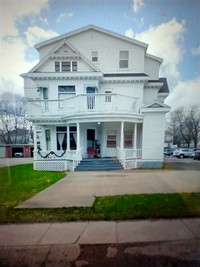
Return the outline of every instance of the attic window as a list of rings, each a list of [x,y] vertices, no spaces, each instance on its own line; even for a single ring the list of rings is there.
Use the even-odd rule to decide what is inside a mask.
[[[119,54],[119,68],[128,68],[129,53],[129,51],[120,51]]]
[[[98,62],[98,51],[92,51],[92,62]]]
[[[55,61],[55,71],[58,72],[66,72],[77,71],[77,61]]]

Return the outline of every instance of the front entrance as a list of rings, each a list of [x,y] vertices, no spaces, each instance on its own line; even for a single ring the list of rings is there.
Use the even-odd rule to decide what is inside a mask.
[[[95,129],[87,129],[87,148],[91,147],[92,148],[94,149],[95,137]]]

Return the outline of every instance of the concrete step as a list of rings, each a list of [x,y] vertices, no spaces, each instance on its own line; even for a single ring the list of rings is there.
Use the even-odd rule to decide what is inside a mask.
[[[80,163],[76,168],[75,171],[95,171],[112,170],[122,170],[123,168],[119,161],[115,158],[93,158],[91,159],[83,159]]]

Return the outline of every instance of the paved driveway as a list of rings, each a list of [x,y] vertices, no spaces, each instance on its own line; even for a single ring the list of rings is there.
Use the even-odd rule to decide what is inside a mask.
[[[53,185],[49,187],[35,196],[19,205],[18,208],[50,208],[61,207],[84,206],[92,206],[96,196],[118,195],[129,194],[152,193],[163,193],[186,192],[200,192],[200,179],[199,172],[194,170],[190,171],[172,170],[168,171],[162,170],[132,170],[134,171],[122,170],[124,171],[80,172],[69,172],[66,178],[63,178]]]

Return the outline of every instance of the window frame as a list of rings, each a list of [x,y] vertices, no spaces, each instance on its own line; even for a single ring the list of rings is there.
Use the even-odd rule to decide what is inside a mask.
[[[109,148],[116,148],[117,146],[117,134],[113,132],[114,133],[107,133],[106,147]]]
[[[74,60],[62,60],[60,61],[56,61],[54,62],[55,72],[74,72],[78,71],[78,61]]]
[[[99,52],[96,50],[92,50],[92,62],[94,63],[98,63],[99,61]],[[94,55],[95,54],[97,55]],[[96,59],[96,60],[95,61],[95,59]]]
[[[122,69],[128,69],[129,67],[129,50],[122,49],[124,50],[120,50],[119,53],[119,68]],[[127,54],[127,57],[125,56],[126,57],[122,56],[123,51],[124,52],[128,53]]]

